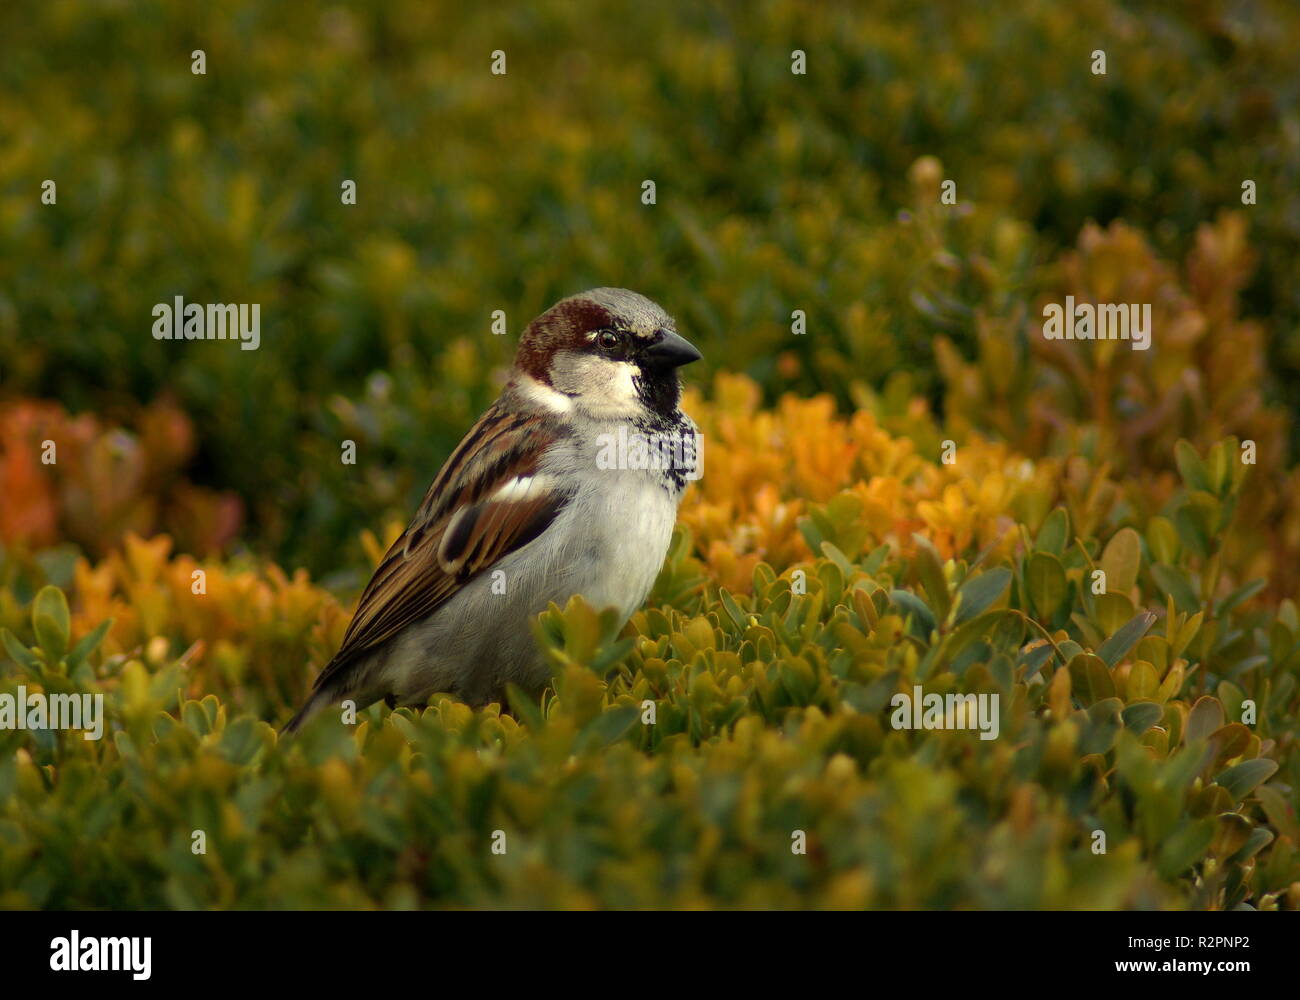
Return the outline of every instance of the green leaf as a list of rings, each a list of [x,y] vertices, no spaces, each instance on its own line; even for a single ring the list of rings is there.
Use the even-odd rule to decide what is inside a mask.
[[[888,543],[884,543],[871,552],[862,566],[862,570],[869,576],[874,576],[879,570],[888,556],[890,551],[890,547]]]
[[[1109,666],[1114,668],[1150,628],[1157,616],[1151,612],[1140,612],[1132,619],[1101,645],[1096,654]]]
[[[1185,821],[1174,833],[1163,841],[1157,855],[1157,871],[1163,878],[1170,879],[1179,876],[1204,856],[1212,841],[1216,825],[1212,819],[1189,820]]]
[[[821,550],[821,544],[825,539],[814,520],[810,515],[798,519],[797,526],[810,550],[815,553]]]
[[[52,665],[60,661],[67,651],[70,633],[70,618],[66,597],[58,587],[46,586],[37,594],[32,606],[32,622],[39,644]]]
[[[1176,561],[1179,550],[1179,540],[1177,531],[1172,522],[1161,516],[1152,517],[1147,527],[1147,541],[1154,561],[1172,564]]]
[[[1106,586],[1108,592],[1126,595],[1132,590],[1136,583],[1141,560],[1141,541],[1136,531],[1131,528],[1123,528],[1112,537],[1102,553],[1099,567],[1106,573]]]
[[[1175,445],[1175,459],[1180,475],[1189,489],[1213,492],[1214,488],[1208,470],[1194,447],[1186,439],[1180,439]]]
[[[190,730],[200,736],[207,735],[211,730],[211,723],[201,704],[197,701],[190,700],[182,705],[181,718],[184,725]]]
[[[1047,553],[1058,557],[1062,555],[1069,536],[1069,517],[1067,511],[1061,507],[1056,507],[1045,520],[1039,531],[1034,545],[1038,551]]]
[[[1100,630],[1099,636],[1107,636],[1116,632],[1134,616],[1135,609],[1132,601],[1122,593],[1112,592],[1092,597],[1093,619]]]
[[[1154,665],[1147,661],[1141,659],[1140,656],[1133,664],[1128,675],[1126,686],[1126,690],[1129,697],[1137,701],[1153,699],[1157,694],[1160,686],[1160,677]]]
[[[241,766],[250,764],[267,742],[272,732],[271,727],[260,720],[245,716],[235,720],[223,730],[219,744],[220,753],[228,760]]]
[[[1211,734],[1222,728],[1224,724],[1224,715],[1221,703],[1213,696],[1203,696],[1197,700],[1188,715],[1183,737],[1185,743],[1201,740],[1208,740]]]
[[[1191,584],[1179,569],[1167,565],[1158,563],[1151,566],[1152,576],[1163,593],[1173,598],[1175,604],[1180,611],[1191,613],[1199,610],[1200,602]]]
[[[916,545],[916,564],[918,575],[931,604],[936,609],[938,621],[946,621],[951,604],[951,598],[939,557],[932,544],[921,535],[913,534],[913,538]]]
[[[1162,787],[1171,790],[1180,791],[1190,783],[1208,762],[1213,751],[1205,742],[1192,742],[1170,758],[1166,764],[1159,780]]]
[[[1021,654],[1019,664],[1025,668],[1021,680],[1026,682],[1036,674],[1052,657],[1054,649],[1050,643],[1045,642],[1030,649]]]
[[[996,567],[966,580],[959,589],[957,595],[957,608],[955,620],[959,625],[972,619],[979,615],[1005,593],[1014,577],[1008,567]]]
[[[1248,582],[1235,590],[1216,604],[1214,611],[1214,618],[1223,618],[1232,610],[1264,589],[1267,582],[1263,577]]]
[[[1227,859],[1227,865],[1240,865],[1246,862],[1266,846],[1273,841],[1274,835],[1272,831],[1262,827],[1258,827],[1252,830],[1245,844]]]
[[[32,673],[39,677],[43,671],[41,661],[7,629],[0,629],[0,642],[2,642],[9,657]]]
[[[1046,623],[1050,623],[1067,596],[1068,586],[1064,569],[1057,557],[1041,552],[1034,552],[1029,557],[1026,569],[1027,586],[1032,604],[1039,618]]]
[[[975,640],[985,637],[1005,615],[1015,614],[1004,609],[990,612],[973,618],[956,628],[948,637],[945,643],[945,655],[951,660],[956,658]]]
[[[1183,543],[1196,555],[1207,559],[1217,538],[1216,523],[1221,513],[1220,504],[1211,494],[1195,491],[1177,510],[1174,515],[1174,520]]]
[[[538,700],[513,683],[507,683],[505,693],[513,715],[535,733],[539,732],[545,728],[545,718],[541,710]]]
[[[1109,697],[1101,699],[1089,707],[1087,713],[1088,723],[1081,733],[1078,745],[1078,752],[1082,755],[1108,753],[1122,727],[1121,715],[1122,705],[1118,698]]]
[[[1215,751],[1215,764],[1221,765],[1232,759],[1244,755],[1251,743],[1253,735],[1248,727],[1240,723],[1234,722],[1226,725],[1210,734],[1209,740]]]
[[[1211,447],[1204,464],[1214,493],[1221,495],[1229,479],[1229,466],[1228,451],[1223,440],[1219,440]]]
[[[68,666],[71,671],[81,665],[99,645],[108,631],[112,626],[115,620],[110,618],[82,637],[74,646],[68,656]]]
[[[633,704],[609,709],[599,714],[585,725],[578,738],[578,746],[585,750],[600,750],[613,744],[626,735],[636,723],[640,715],[640,709]]]
[[[1147,701],[1138,701],[1130,704],[1124,708],[1122,713],[1124,726],[1139,737],[1158,722],[1163,715],[1163,707],[1155,702]]]
[[[1224,787],[1232,796],[1234,801],[1240,801],[1257,786],[1272,776],[1278,769],[1278,762],[1267,758],[1257,758],[1242,762],[1224,771],[1214,779],[1214,783]]]
[[[1297,821],[1296,812],[1285,797],[1271,785],[1256,787],[1255,794],[1269,821],[1280,833],[1290,838],[1294,842],[1300,838],[1300,825]]]
[[[854,574],[856,569],[844,553],[837,547],[829,541],[822,541],[821,551],[839,567],[846,579],[851,578]]]
[[[896,589],[889,591],[889,598],[903,613],[905,618],[910,614],[922,637],[928,638],[937,627],[934,614],[920,598],[909,592]]]
[[[1116,697],[1116,690],[1113,678],[1107,666],[1097,655],[1082,653],[1071,659],[1069,665],[1071,688],[1085,705],[1092,705],[1103,700]]]
[[[719,599],[727,616],[743,634],[748,625],[748,617],[743,611],[729,592],[724,588],[719,588]]]
[[[1184,622],[1170,642],[1169,655],[1171,660],[1175,660],[1181,656],[1184,651],[1196,636],[1200,629],[1204,618],[1204,612],[1199,611]]]
[[[43,614],[49,616],[66,641],[70,631],[70,618],[68,606],[65,595],[59,588],[52,586],[45,586],[37,594],[33,604],[33,620],[37,614]]]
[[[609,673],[629,654],[636,643],[635,636],[617,641],[600,650],[590,661],[590,669],[602,677]]]

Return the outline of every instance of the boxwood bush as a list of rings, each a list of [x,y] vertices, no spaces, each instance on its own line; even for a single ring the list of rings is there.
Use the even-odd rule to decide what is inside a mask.
[[[292,739],[275,735],[347,624],[345,608],[301,572],[290,579],[272,564],[198,561],[136,536],[98,565],[77,559],[65,597],[37,560],[6,561],[3,690],[103,694],[108,730],[99,742],[74,732],[0,730],[0,903],[13,907],[962,907],[1300,908],[1295,799],[1300,619],[1293,601],[1264,602],[1262,580],[1243,575],[1237,542],[1257,530],[1238,515],[1254,473],[1231,438],[1199,454],[1186,440],[1176,444],[1179,480],[1145,505],[1124,499],[1142,488],[1083,458],[1035,461],[976,436],[926,456],[867,412],[840,419],[828,399],[789,399],[767,411],[750,381],[731,376],[691,403],[707,435],[705,476],[688,495],[670,556],[650,601],[623,630],[579,599],[543,614],[535,625],[555,678],[540,702],[520,695],[476,711],[441,695],[424,710],[368,708],[352,726],[327,712]],[[969,730],[895,728],[894,696],[919,686],[928,693],[994,695],[1001,709],[996,740]]]
[[[959,3],[654,5],[554,0],[502,5],[252,3],[107,5],[68,0],[4,4],[0,13],[0,442],[0,906],[16,908],[646,907],[1299,909],[1300,472],[1297,455],[1300,204],[1295,5],[1279,0],[1136,8],[1110,0],[1025,7],[1012,18]],[[451,449],[496,391],[514,339],[489,332],[498,308],[512,334],[555,299],[595,285],[628,285],[662,302],[704,351],[685,404],[705,432],[705,476],[687,490],[668,560],[647,604],[622,628],[578,599],[532,623],[554,673],[546,693],[474,710],[441,695],[419,711],[371,706],[354,721],[326,712],[291,740],[276,734],[341,640],[360,586]],[[173,298],[262,304],[261,349],[153,341],[151,308]],[[1065,299],[1151,304],[1154,348],[1045,341],[1042,306]],[[19,693],[103,697],[104,738],[7,724]],[[900,726],[899,699],[918,691],[998,705],[995,739],[942,712],[920,728]]]
[[[1049,267],[1090,222],[1134,226],[1165,260],[1183,261],[1202,227],[1226,207],[1244,212],[1258,255],[1241,288],[1244,315],[1274,326],[1257,391],[1274,400],[1300,399],[1300,288],[1292,265],[1300,254],[1300,83],[1294,70],[1300,11],[1290,0],[1134,6],[1105,0],[973,12],[964,0],[854,4],[665,2],[634,9],[620,0],[524,0],[503,4],[319,4],[305,0],[212,0],[199,10],[168,3],[17,0],[0,8],[0,150],[0,395],[30,395],[130,425],[134,408],[170,396],[201,428],[191,478],[242,497],[248,523],[238,542],[287,564],[332,573],[338,550],[358,559],[357,526],[413,508],[437,465],[493,394],[495,374],[527,320],[560,297],[600,284],[632,287],[663,303],[703,350],[707,367],[749,373],[771,404],[784,392],[832,392],[842,406],[901,377],[934,403],[942,393],[934,343],[942,335],[967,362],[990,327],[1022,345],[1032,334],[1034,296],[1056,279]],[[262,303],[262,345],[250,355],[211,344],[160,344],[151,338],[151,307],[181,294],[189,301]],[[359,481],[337,462],[339,439],[357,440],[368,475]],[[942,179],[955,181],[958,204],[936,212]],[[511,339],[489,334],[495,309],[506,312]],[[39,203],[43,180],[58,181],[58,205]],[[804,310],[810,335],[791,337],[792,311]],[[507,53],[507,75],[490,75],[492,51]],[[640,203],[643,180],[657,181],[657,204]],[[357,181],[357,204],[341,203],[343,180]],[[191,74],[193,50],[207,53],[206,75]],[[1257,184],[1256,205],[1242,206],[1242,181]],[[1107,52],[1107,74],[1092,74],[1094,49]],[[806,53],[806,75],[791,74],[793,50]]]

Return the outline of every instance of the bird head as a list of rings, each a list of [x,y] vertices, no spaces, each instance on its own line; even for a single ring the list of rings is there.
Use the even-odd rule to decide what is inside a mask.
[[[658,304],[633,291],[616,288],[597,288],[559,301],[535,319],[524,333],[516,359],[517,370],[597,417],[614,419],[634,417],[645,410],[667,417],[676,410],[681,393],[677,369],[701,358],[700,352],[676,331],[675,322]]]

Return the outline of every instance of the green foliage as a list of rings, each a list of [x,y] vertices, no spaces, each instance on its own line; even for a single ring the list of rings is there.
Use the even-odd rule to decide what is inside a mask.
[[[17,1],[0,8],[0,318],[0,364],[5,392],[60,400],[76,412],[119,413],[170,392],[203,431],[195,478],[245,499],[256,549],[320,573],[357,554],[353,518],[403,517],[488,397],[523,323],[559,297],[597,284],[629,285],[664,303],[704,351],[708,367],[746,371],[772,401],[784,389],[890,401],[941,392],[933,344],[941,333],[969,360],[991,327],[1010,351],[1037,316],[1033,295],[1055,284],[1055,260],[1091,219],[1104,226],[1119,217],[1151,236],[1161,257],[1183,260],[1203,225],[1227,205],[1248,212],[1260,268],[1240,275],[1247,316],[1266,317],[1280,331],[1261,370],[1294,393],[1300,368],[1300,287],[1291,270],[1300,248],[1295,52],[1300,14],[1285,0],[1255,2],[1248,17],[1226,1],[1133,10],[1115,0],[1022,6],[1012,16],[972,11],[966,2],[857,4],[522,1],[502,6],[407,0],[362,5],[218,0],[200,5]],[[159,344],[150,337],[151,307],[178,294],[193,302],[261,302],[263,346],[251,355],[218,343]],[[489,335],[492,310],[506,310],[511,338]],[[942,179],[956,179],[959,206],[937,204]],[[58,181],[58,205],[42,206],[37,195],[46,178]],[[1242,179],[1258,183],[1258,208],[1240,205]],[[358,442],[359,466],[339,462],[341,440]],[[1107,75],[1091,74],[1091,48],[1107,50]],[[809,336],[790,336],[793,310],[806,311]],[[507,76],[489,74],[491,51],[508,53]],[[640,204],[640,183],[657,180],[657,205]],[[189,72],[193,49],[207,52],[207,75]],[[792,49],[807,53],[807,75],[791,74]],[[357,205],[340,202],[344,179],[358,182]]]
[[[104,655],[104,629],[80,636],[59,589],[40,589],[21,637],[3,633],[9,695],[17,683],[104,696],[106,739],[0,729],[0,904],[12,906],[202,908],[493,906],[581,907],[1300,908],[1297,725],[1300,623],[1291,600],[1270,616],[1244,596],[1212,601],[1202,565],[1234,531],[1229,521],[1196,550],[1197,525],[1177,514],[1204,493],[1231,511],[1240,485],[1189,449],[1181,450],[1184,483],[1163,523],[1184,525],[1176,551],[1127,526],[1104,537],[1078,535],[1061,507],[1007,551],[945,555],[919,535],[912,548],[821,545],[823,553],[779,572],[759,561],[746,588],[686,587],[700,569],[681,530],[657,587],[677,600],[638,612],[625,629],[578,599],[540,615],[535,628],[555,681],[540,703],[511,689],[508,715],[495,705],[476,711],[440,695],[424,711],[367,709],[354,727],[328,711],[289,741],[239,703],[253,686],[194,697],[186,691],[219,686],[217,662],[187,680],[188,663],[148,651]],[[1001,707],[997,739],[964,729],[897,729],[892,723],[894,697],[922,685],[927,693],[994,695]],[[822,506],[806,530],[853,535],[850,506]],[[1179,608],[1173,591],[1196,594],[1194,613]],[[1106,593],[1093,592],[1096,566],[1108,573]]]
[[[1037,5],[996,17],[964,3],[639,5],[614,2],[308,4],[222,0],[194,5],[22,1],[0,13],[0,752],[0,906],[70,908],[488,907],[1300,908],[1297,721],[1300,716],[1300,507],[1294,419],[1300,370],[1298,9],[1282,0],[1133,9],[1115,0]],[[533,623],[554,680],[540,700],[510,688],[505,704],[475,711],[440,695],[421,711],[366,708],[355,726],[326,711],[290,741],[275,733],[341,639],[352,594],[445,457],[493,394],[523,323],[562,295],[607,283],[634,287],[664,304],[705,353],[689,404],[709,442],[706,477],[691,487],[651,602],[626,625],[576,599]],[[1047,343],[1036,328],[1043,300],[1152,303],[1155,349]],[[154,341],[151,308],[174,298],[262,304],[262,347]],[[895,701],[916,691],[997,698],[999,729],[895,728]],[[103,699],[105,738],[13,724],[19,694]],[[487,71],[494,49],[508,54],[505,78]],[[1090,73],[1092,48],[1107,51],[1107,75]],[[190,73],[192,50],[206,51],[207,75]],[[499,308],[512,336],[489,333]]]

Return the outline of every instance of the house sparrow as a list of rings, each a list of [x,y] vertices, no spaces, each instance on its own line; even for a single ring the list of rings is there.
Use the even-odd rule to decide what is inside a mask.
[[[594,607],[616,607],[622,623],[644,602],[663,563],[686,479],[699,477],[696,425],[680,408],[678,368],[702,357],[657,304],[627,289],[601,288],[561,300],[533,321],[524,333],[507,386],[444,464],[411,522],[387,553],[366,587],[340,649],[316,679],[311,696],[283,730],[290,733],[327,704],[351,698],[360,709],[382,698],[391,706],[423,704],[434,692],[450,692],[475,707],[500,698],[507,682],[538,692],[550,678],[530,629],[530,617],[579,593]],[[612,442],[641,442],[641,461],[614,461]]]

